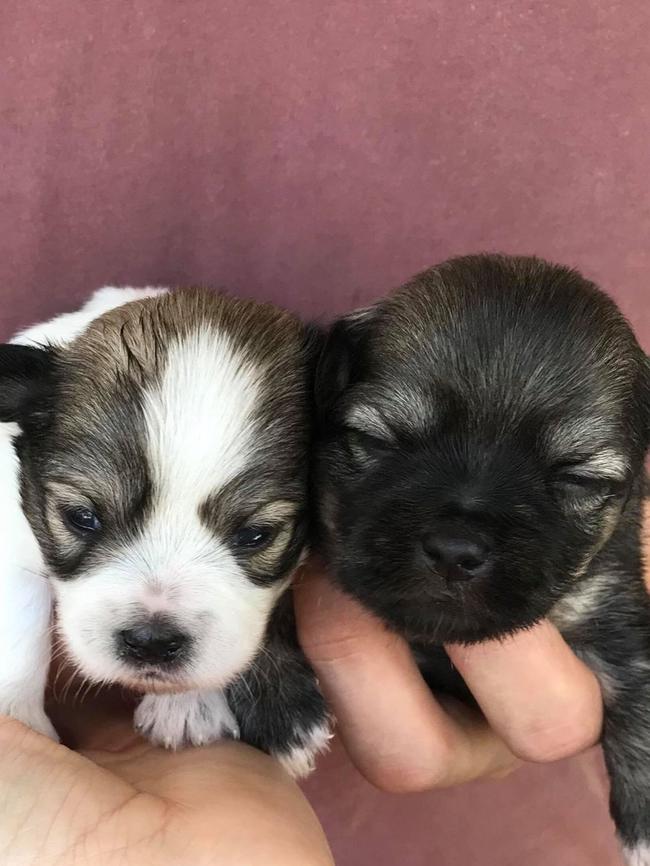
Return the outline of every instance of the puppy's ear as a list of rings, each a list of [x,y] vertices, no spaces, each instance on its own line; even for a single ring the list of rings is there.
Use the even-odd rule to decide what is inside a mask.
[[[325,342],[326,338],[326,333],[324,328],[314,323],[306,323],[304,327],[304,340],[303,344],[307,366],[313,375],[318,366]]]
[[[34,412],[39,411],[51,392],[53,365],[53,350],[20,345],[5,344],[0,346],[0,422],[16,422],[23,427]]]
[[[306,323],[304,333],[303,346],[307,384],[307,389],[312,417],[317,413],[318,409],[316,401],[316,379],[318,368],[326,337],[324,328],[316,324],[310,323]]]
[[[370,307],[355,312],[335,322],[330,328],[326,336],[317,369],[315,383],[316,402],[321,415],[330,411],[344,392],[355,380],[361,367],[364,343],[378,312],[378,307]]]

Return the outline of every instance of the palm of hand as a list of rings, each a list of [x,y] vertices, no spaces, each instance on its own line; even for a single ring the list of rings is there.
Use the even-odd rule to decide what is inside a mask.
[[[67,741],[75,742],[79,751],[56,745],[11,720],[0,720],[0,862],[7,866],[126,866],[147,863],[164,866],[328,866],[332,863],[320,827],[299,790],[273,760],[239,743],[225,743],[205,749],[189,749],[172,755],[135,737],[127,714],[108,711],[105,703],[89,703],[79,708],[57,708],[56,724],[68,729]]]

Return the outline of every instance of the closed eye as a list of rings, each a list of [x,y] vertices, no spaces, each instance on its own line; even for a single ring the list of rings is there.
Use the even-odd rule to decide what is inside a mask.
[[[552,477],[553,484],[573,496],[583,496],[604,501],[619,495],[625,490],[625,480],[621,478],[594,474],[591,466],[587,463],[579,463],[565,464],[555,470]]]
[[[586,475],[575,473],[563,473],[556,478],[558,482],[582,487],[588,489],[600,488],[609,490],[613,492],[624,487],[624,482],[610,478],[597,477],[590,475]]]
[[[588,484],[591,479],[595,482],[608,482],[624,484],[628,473],[628,463],[622,455],[612,448],[605,448],[600,451],[589,455],[577,455],[559,462],[552,467],[554,473],[583,481]]]
[[[393,444],[387,440],[383,439],[357,428],[346,426],[344,429],[347,445],[354,455],[364,457],[378,456],[382,454],[390,452],[393,448]]]

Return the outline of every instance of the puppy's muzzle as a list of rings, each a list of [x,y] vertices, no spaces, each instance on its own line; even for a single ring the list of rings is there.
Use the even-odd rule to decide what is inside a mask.
[[[181,661],[183,657],[187,653],[191,640],[189,635],[181,631],[172,623],[162,620],[148,620],[140,623],[129,628],[118,631],[115,636],[118,655],[127,662],[137,665],[152,665],[169,667]]]
[[[478,577],[487,578],[492,571],[491,545],[483,538],[468,531],[462,532],[455,528],[446,529],[439,528],[423,536],[422,543],[425,559],[432,570],[449,582],[468,581]]]

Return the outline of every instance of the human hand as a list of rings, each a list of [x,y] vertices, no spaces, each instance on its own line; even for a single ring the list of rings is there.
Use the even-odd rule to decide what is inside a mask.
[[[552,761],[583,750],[598,741],[602,720],[600,688],[593,674],[573,654],[554,627],[548,621],[504,641],[492,641],[470,647],[447,646],[448,653],[480,705],[484,716],[452,699],[432,695],[403,640],[386,629],[381,622],[333,586],[323,571],[312,566],[295,587],[301,644],[320,678],[320,683],[338,721],[338,730],[353,764],[373,785],[392,792],[408,792],[448,786],[479,778],[504,776],[523,760]]]
[[[303,648],[318,673],[322,687],[338,720],[338,729],[353,763],[370,782],[383,789],[396,792],[415,791],[458,784],[473,779],[506,775],[524,761],[549,762],[578,753],[599,741],[602,722],[602,697],[594,674],[574,655],[555,627],[546,621],[507,640],[486,642],[472,647],[448,646],[446,650],[480,705],[483,716],[453,700],[433,696],[421,676],[405,642],[386,628],[372,615],[332,585],[320,564],[311,562],[294,588],[299,632]],[[644,533],[646,561],[650,561],[650,508],[646,509]]]
[[[5,866],[120,866],[146,863],[158,866],[334,866],[322,830],[299,789],[273,759],[240,743],[224,742],[211,747],[172,753],[153,747],[133,734],[129,708],[115,694],[102,694],[78,704],[70,701],[53,709],[53,718],[67,741],[75,744],[76,751],[57,745],[10,719],[0,718],[0,862]]]

